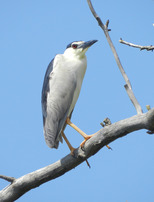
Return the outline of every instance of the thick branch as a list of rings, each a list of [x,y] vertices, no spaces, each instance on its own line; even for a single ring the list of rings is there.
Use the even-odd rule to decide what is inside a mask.
[[[120,39],[119,42],[126,45],[136,48],[139,48],[141,50],[153,51],[154,50],[154,46],[150,45],[151,46],[144,46],[138,45],[124,41],[125,40]]]
[[[85,143],[83,150],[79,147],[79,148],[75,150],[75,157],[71,156],[70,154],[58,161],[48,166],[25,175],[19,178],[14,180],[13,183],[8,186],[1,191],[0,192],[0,199],[4,202],[8,201],[13,201],[17,199],[25,193],[32,189],[37,187],[46,182],[54,179],[64,174],[73,168],[80,164],[86,159],[98,152],[101,148],[110,143],[118,138],[122,137],[134,131],[142,129],[146,129],[150,131],[154,131],[154,108],[144,114],[140,114],[124,120],[122,120],[111,125],[107,126],[103,128],[99,131],[90,139]]]
[[[97,14],[92,5],[91,1],[89,0],[87,0],[89,7],[93,15],[98,22],[99,25],[102,29],[103,30],[110,47],[112,51],[115,58],[116,62],[123,77],[129,89],[129,92],[132,91],[130,92],[132,93],[128,93],[128,90],[127,92],[128,95],[131,100],[132,101],[133,101],[134,106],[138,114],[141,114],[142,112],[141,106],[139,104],[132,90],[131,84],[126,73],[125,74],[124,68],[123,68],[118,55],[115,48],[109,35],[109,30],[108,28],[109,20],[107,21],[105,25],[103,23],[100,18]],[[135,97],[135,101],[134,99]]]

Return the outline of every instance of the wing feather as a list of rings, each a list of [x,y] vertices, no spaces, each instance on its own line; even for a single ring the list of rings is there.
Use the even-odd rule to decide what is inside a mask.
[[[42,110],[43,116],[44,134],[47,145],[51,148],[58,148],[59,142],[60,141],[62,141],[61,132],[61,131],[65,125],[65,122],[73,99],[74,93],[76,86],[76,82],[73,76],[68,75],[68,72],[63,71],[61,67],[61,58],[59,54],[57,58],[57,55],[50,63],[47,69],[44,80],[42,92]]]

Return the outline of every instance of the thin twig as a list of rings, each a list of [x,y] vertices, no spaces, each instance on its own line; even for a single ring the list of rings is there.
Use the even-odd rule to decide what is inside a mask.
[[[12,183],[14,182],[15,178],[13,177],[6,176],[4,175],[0,175],[0,178]]]
[[[141,106],[139,104],[132,90],[131,84],[123,68],[117,53],[115,48],[112,42],[108,32],[111,30],[108,29],[109,21],[109,20],[107,21],[105,25],[103,23],[100,18],[97,14],[92,5],[91,1],[89,0],[87,0],[87,2],[92,13],[95,18],[98,22],[99,25],[102,29],[103,30],[107,40],[109,44],[115,58],[116,62],[123,77],[129,89],[129,92],[132,91],[130,92],[132,93],[128,93],[128,91],[127,91],[129,98],[132,100],[138,114],[141,114],[142,112]],[[134,99],[135,97],[135,101]]]
[[[151,46],[144,46],[138,45],[128,42],[125,41],[121,39],[120,38],[119,42],[126,45],[136,48],[139,48],[141,50],[153,51],[154,50],[154,46],[150,45]]]

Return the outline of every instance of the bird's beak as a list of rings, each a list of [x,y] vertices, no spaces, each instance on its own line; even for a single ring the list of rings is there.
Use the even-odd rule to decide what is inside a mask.
[[[82,48],[83,50],[90,47],[91,46],[99,40],[91,40],[86,42],[85,42],[82,44],[78,46],[78,48]]]

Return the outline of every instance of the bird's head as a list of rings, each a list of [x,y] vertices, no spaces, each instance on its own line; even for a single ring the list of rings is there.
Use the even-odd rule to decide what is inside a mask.
[[[64,53],[65,55],[74,56],[80,58],[84,57],[86,52],[90,46],[91,46],[96,42],[98,41],[96,40],[91,40],[86,42],[82,41],[75,41],[67,45],[66,49]]]

